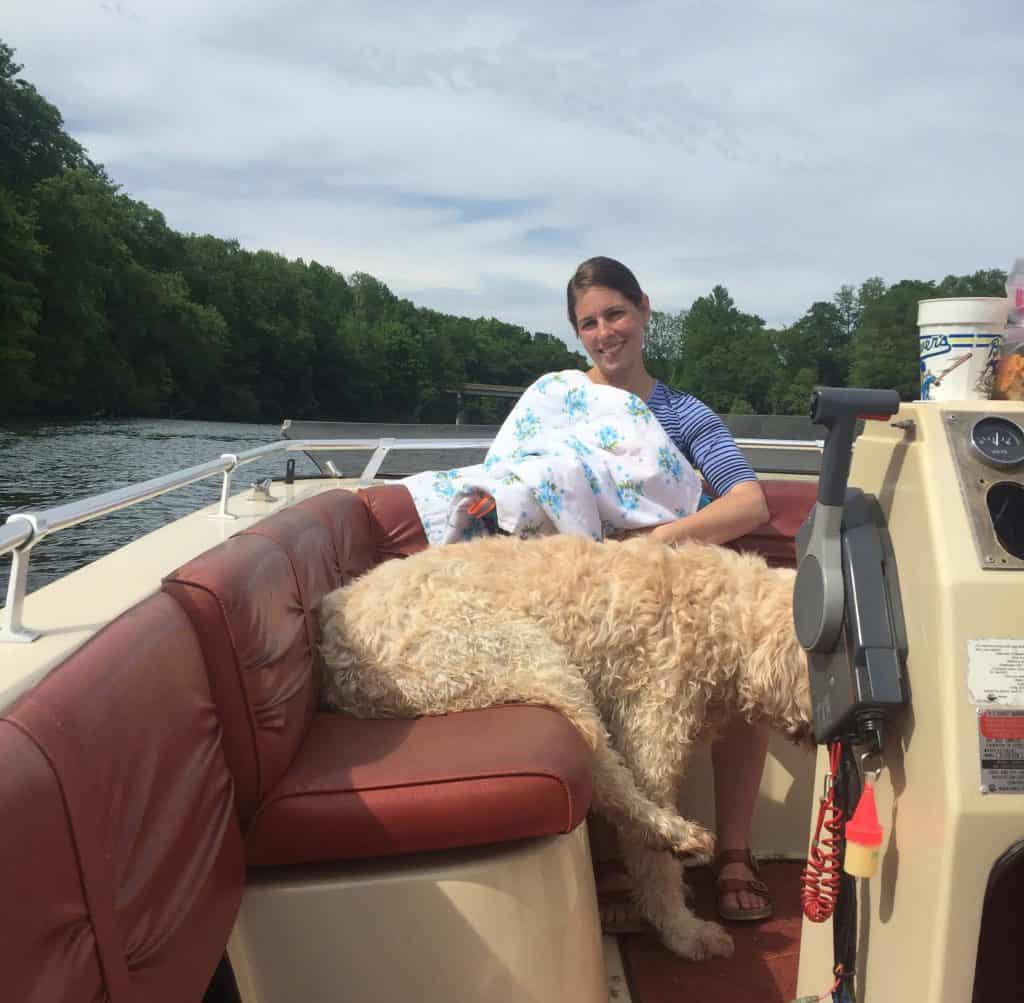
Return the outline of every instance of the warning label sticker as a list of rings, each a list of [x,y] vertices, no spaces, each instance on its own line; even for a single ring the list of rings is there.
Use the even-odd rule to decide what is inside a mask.
[[[1024,639],[994,639],[968,640],[968,689],[971,702],[985,705],[1024,706]]]
[[[983,792],[993,794],[1024,794],[1024,711],[978,710],[979,733],[980,777]]]

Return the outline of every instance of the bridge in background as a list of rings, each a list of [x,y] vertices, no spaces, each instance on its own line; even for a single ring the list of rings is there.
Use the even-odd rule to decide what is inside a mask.
[[[457,404],[456,425],[464,425],[464,396],[478,396],[504,398],[518,398],[525,391],[526,387],[520,387],[500,385],[492,385],[476,383],[466,383],[457,388],[449,389],[445,392],[456,394]]]

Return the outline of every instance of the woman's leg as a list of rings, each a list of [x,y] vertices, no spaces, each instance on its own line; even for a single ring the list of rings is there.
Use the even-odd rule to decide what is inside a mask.
[[[716,813],[717,851],[749,848],[751,823],[765,763],[770,732],[767,726],[751,724],[737,717],[721,733],[712,746]],[[728,909],[752,910],[766,905],[766,897],[751,890],[722,892],[721,903]],[[721,870],[719,878],[751,880],[756,877],[746,863],[727,863]]]
[[[604,932],[613,934],[644,931],[647,926],[634,901],[633,884],[624,864],[623,855],[615,829],[601,817],[592,812],[588,816],[588,832],[595,875],[600,921]]]

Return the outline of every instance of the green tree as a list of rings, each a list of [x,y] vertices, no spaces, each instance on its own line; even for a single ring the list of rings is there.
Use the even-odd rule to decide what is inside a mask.
[[[874,276],[864,281],[859,288],[857,294],[857,308],[860,316],[871,305],[879,300],[886,291],[886,284],[880,277]]]
[[[834,295],[832,301],[839,313],[842,330],[848,343],[858,325],[860,316],[860,307],[856,289],[851,285],[843,284]]]
[[[808,410],[808,405],[812,392],[816,386],[821,385],[821,381],[816,370],[809,367],[802,367],[782,381],[777,392],[775,412],[783,414],[806,414]]]
[[[0,187],[5,187],[21,197],[27,197],[37,182],[58,174],[67,169],[83,168],[94,174],[102,173],[87,157],[82,147],[64,132],[62,118],[58,110],[41,96],[31,84],[17,76],[24,67],[14,62],[14,50],[0,40]]]
[[[918,300],[933,297],[935,290],[934,283],[904,280],[891,287],[865,307],[853,341],[850,380],[851,385],[898,390],[903,400],[917,398],[920,389],[917,314]]]
[[[398,300],[386,285],[367,273],[357,272],[350,276],[348,283],[351,290],[354,314],[372,323],[383,318]]]
[[[681,310],[676,313],[653,311],[644,336],[644,358],[645,364],[652,375],[666,383],[670,382],[681,363],[686,325],[686,310]]]
[[[739,312],[725,287],[716,285],[709,296],[697,298],[686,317],[685,338],[686,351],[678,373],[678,383],[718,412],[731,412],[733,407],[753,408],[756,413],[767,413],[771,407],[778,365],[774,349],[761,318]]]
[[[849,350],[850,340],[841,310],[833,303],[818,301],[792,326],[779,333],[776,340],[784,375],[788,379],[805,367],[814,371],[818,382],[825,385],[842,386],[846,384],[849,367]]]
[[[947,275],[936,287],[935,295],[939,297],[1004,297],[1006,293],[1005,285],[1008,273],[999,269],[979,270],[968,276]]]
[[[41,388],[41,399],[49,413],[71,415],[106,413],[115,405],[126,364],[117,364],[107,304],[114,277],[128,258],[117,234],[116,204],[110,184],[86,170],[76,168],[40,182],[35,189],[39,240],[48,248],[47,267],[38,284],[42,304],[35,376]]]
[[[0,400],[5,401],[7,413],[17,415],[31,414],[35,410],[38,387],[33,377],[40,305],[36,282],[42,274],[44,265],[44,248],[36,241],[34,221],[30,214],[19,212],[12,193],[0,186]]]

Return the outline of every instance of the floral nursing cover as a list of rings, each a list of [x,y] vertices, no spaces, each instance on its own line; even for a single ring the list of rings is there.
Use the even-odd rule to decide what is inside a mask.
[[[583,372],[570,370],[544,375],[527,388],[501,427],[482,464],[444,471],[419,473],[404,479],[431,545],[462,541],[487,530],[467,509],[486,494],[496,501],[497,525],[508,533],[521,536],[567,533],[602,539],[611,531],[654,526],[695,512],[702,492],[699,477],[642,400],[628,391],[592,383]]]

